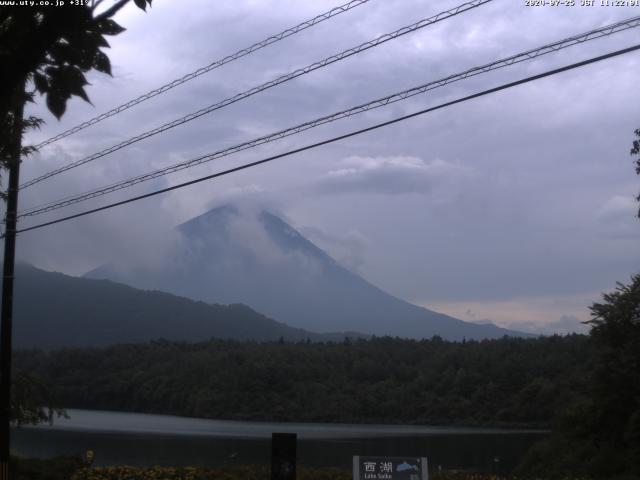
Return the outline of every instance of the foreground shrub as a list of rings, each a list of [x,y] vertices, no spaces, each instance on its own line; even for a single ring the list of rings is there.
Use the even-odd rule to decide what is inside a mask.
[[[270,478],[270,467],[262,466],[237,466],[220,468],[188,467],[179,468],[171,467],[159,467],[139,468],[128,466],[111,466],[109,467],[96,467],[79,469],[71,478],[71,480],[265,480]],[[332,469],[312,469],[298,468],[297,480],[351,480],[351,474],[350,470]]]
[[[127,466],[116,466],[114,467],[104,467],[82,468],[75,473],[70,480],[266,480],[270,479],[270,470],[268,466],[247,466],[241,467],[237,466],[220,468],[205,468],[187,467],[183,468],[161,467],[139,468]],[[352,474],[350,470],[344,469],[320,469],[298,468],[297,473],[297,480],[352,480]],[[448,472],[431,474],[430,478],[434,480],[507,480],[507,479],[490,475]]]
[[[83,465],[82,460],[78,457],[60,457],[52,459],[25,459],[18,457],[12,456],[10,463],[10,476],[12,480],[69,480]]]

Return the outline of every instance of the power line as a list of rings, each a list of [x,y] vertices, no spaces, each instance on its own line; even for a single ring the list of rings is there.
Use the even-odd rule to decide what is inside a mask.
[[[240,93],[143,133],[96,153],[44,174],[21,185],[19,188],[23,189],[56,175],[90,162],[145,139],[173,128],[220,109],[268,89],[350,57],[399,37],[470,10],[492,1],[493,0],[473,0],[453,8],[381,36],[301,68]]]
[[[503,90],[544,78],[631,52],[640,49],[640,44],[592,58],[521,79],[454,100],[388,121],[383,122],[322,141],[292,150],[260,160],[202,177],[176,185],[82,212],[39,224],[19,230],[15,233],[21,233],[41,228],[127,204],[222,176],[270,162],[278,159],[345,139],[397,123],[428,113]]]
[[[264,136],[182,162],[97,189],[64,198],[20,212],[19,218],[37,215],[55,210],[86,200],[104,195],[165,175],[189,168],[245,150],[302,132],[318,126],[409,98],[460,80],[518,63],[567,48],[573,45],[600,38],[622,31],[640,26],[640,15],[583,33],[502,59],[436,80],[347,109]]]
[[[120,113],[191,80],[231,62],[248,55],[268,46],[341,14],[370,1],[371,0],[353,0],[314,17],[254,44],[213,62],[181,77],[161,86],[97,116],[75,126],[38,144],[35,148],[41,148],[73,134]]]

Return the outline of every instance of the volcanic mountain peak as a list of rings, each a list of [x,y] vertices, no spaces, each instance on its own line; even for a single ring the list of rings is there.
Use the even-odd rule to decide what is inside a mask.
[[[437,335],[447,339],[480,339],[522,334],[489,325],[472,324],[414,305],[388,294],[337,263],[326,253],[308,240],[275,213],[259,209],[241,209],[231,204],[213,209],[178,226],[177,230],[183,239],[162,268],[153,270],[134,265],[107,264],[86,275],[95,278],[107,278],[140,288],[160,290],[211,303],[244,303],[264,314],[293,326],[319,332],[357,331],[369,334],[421,338]]]

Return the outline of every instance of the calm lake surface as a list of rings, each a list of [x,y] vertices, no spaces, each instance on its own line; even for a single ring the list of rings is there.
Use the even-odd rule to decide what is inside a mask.
[[[189,465],[220,466],[234,464],[269,464],[271,451],[270,441],[272,432],[293,432],[298,434],[298,464],[311,467],[336,467],[351,468],[352,455],[427,456],[431,467],[453,468],[508,472],[517,464],[529,447],[543,436],[543,432],[494,429],[414,426],[250,422],[199,419],[159,415],[79,410],[70,409],[70,419],[57,419],[53,426],[24,427],[13,430],[12,448],[22,455],[45,458],[61,455],[82,455],[89,449],[95,451],[95,465],[126,464],[139,466],[162,465],[184,466]]]

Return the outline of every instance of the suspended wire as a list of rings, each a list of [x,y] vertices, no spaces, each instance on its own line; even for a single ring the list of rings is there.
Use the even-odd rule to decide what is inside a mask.
[[[209,64],[142,95],[73,127],[38,144],[35,148],[41,148],[73,134],[120,113],[191,80],[231,62],[248,55],[327,20],[366,3],[371,0],[353,0],[346,3],[294,26],[223,58]]]
[[[182,162],[94,190],[56,200],[40,206],[36,206],[19,213],[18,218],[34,216],[62,208],[67,206],[114,192],[134,185],[189,168],[268,143],[344,118],[388,105],[467,78],[529,60],[582,43],[640,26],[640,15],[580,34],[483,65],[474,67],[464,71],[399,92],[344,110],[325,116],[264,136]]]
[[[263,164],[288,156],[335,142],[381,128],[460,103],[537,80],[624,54],[640,49],[640,44],[592,58],[521,79],[432,107],[368,127],[299,148],[223,171],[202,177],[176,185],[120,201],[65,217],[17,230],[17,234],[41,228],[70,220],[148,198],[216,178]]]
[[[268,89],[327,66],[402,36],[485,4],[493,0],[474,0],[422,20],[353,47],[302,68],[281,76],[204,108],[167,123],[89,156],[44,174],[21,185],[20,189],[24,189],[44,180],[102,157],[145,139],[173,128],[220,109]]]

